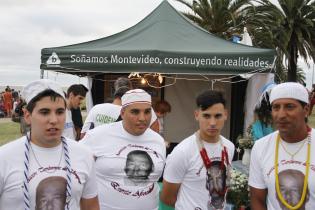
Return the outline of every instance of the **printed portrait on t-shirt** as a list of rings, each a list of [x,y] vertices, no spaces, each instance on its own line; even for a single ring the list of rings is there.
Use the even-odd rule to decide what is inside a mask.
[[[286,170],[283,170],[278,174],[280,191],[285,201],[291,206],[296,206],[299,202],[301,198],[303,190],[304,180],[305,176],[304,175],[301,171],[290,169]],[[309,198],[309,190],[307,189],[306,197],[304,202],[302,206],[298,209],[300,210],[304,210],[306,202],[308,202]],[[282,210],[289,210],[285,206],[280,200],[278,195],[276,192],[276,196],[280,206]]]
[[[35,210],[51,210],[49,209],[58,210],[63,210],[65,209],[66,199],[66,179],[62,177],[58,176],[54,176],[43,179],[40,183],[39,183],[36,189],[36,203]]]
[[[206,189],[208,190],[210,199],[208,203],[208,209],[222,209],[224,206],[225,201],[226,183],[226,170],[225,165],[221,166],[221,161],[213,161],[209,172],[207,172],[206,185]]]
[[[154,169],[154,165],[152,160],[150,156],[146,151],[138,150],[134,150],[128,153],[126,162],[124,170],[127,176],[125,184],[130,185],[138,186],[147,184],[149,179],[149,176]]]

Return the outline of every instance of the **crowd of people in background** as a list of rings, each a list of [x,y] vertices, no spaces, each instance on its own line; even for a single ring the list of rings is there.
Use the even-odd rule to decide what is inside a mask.
[[[4,117],[11,117],[16,107],[20,102],[20,93],[17,91],[13,89],[12,89],[8,86],[6,86],[5,90],[1,92],[0,97],[0,112],[4,113],[1,115]]]

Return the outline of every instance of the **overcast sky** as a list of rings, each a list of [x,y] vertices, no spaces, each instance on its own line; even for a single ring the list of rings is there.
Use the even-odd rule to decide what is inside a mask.
[[[42,48],[60,46],[83,42],[111,35],[126,29],[134,25],[144,18],[162,2],[162,0],[126,0],[122,1],[116,0],[18,0],[1,0],[0,7],[0,86],[7,85],[24,85],[40,76],[40,53]],[[45,71],[45,77],[56,80],[64,86],[68,86],[74,83],[80,82],[85,83],[85,79],[81,79],[75,76],[68,76],[64,74]],[[308,83],[311,84],[312,80],[312,73],[313,65],[308,71],[305,64],[300,67],[306,70],[308,77]],[[187,9],[173,0],[168,1],[177,9],[182,11]]]

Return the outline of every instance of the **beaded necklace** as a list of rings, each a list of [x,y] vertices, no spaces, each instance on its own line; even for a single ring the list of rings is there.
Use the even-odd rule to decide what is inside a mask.
[[[29,158],[31,147],[31,130],[28,134],[27,132],[26,139],[24,145],[25,146],[24,153],[24,171],[23,188],[24,206],[24,210],[30,210],[30,202],[29,185],[29,181],[28,179],[30,162]],[[67,179],[66,188],[66,202],[65,209],[69,210],[71,206],[69,206],[72,194],[71,187],[71,166],[69,154],[68,145],[65,138],[61,136],[61,140],[63,145],[63,153],[65,157],[66,169],[66,175]]]
[[[225,199],[229,185],[230,185],[230,164],[227,150],[226,146],[223,145],[221,138],[220,139],[220,143],[222,148],[223,148],[221,152],[221,157],[220,170],[223,171],[226,163],[226,178],[225,183],[226,183],[224,187],[221,191],[217,191],[217,192],[220,196],[224,196],[224,200]],[[207,176],[212,176],[210,168],[211,168],[212,164],[212,162],[208,156],[207,152],[204,146],[203,142],[200,138],[200,136],[199,132],[196,132],[195,134],[196,138],[197,146],[198,144],[199,152],[201,157],[205,168],[206,168],[207,172]]]
[[[303,190],[302,195],[299,202],[294,206],[289,205],[283,197],[280,190],[279,180],[278,173],[278,160],[279,148],[280,136],[279,132],[276,141],[275,161],[274,163],[275,171],[276,191],[280,201],[284,205],[289,209],[292,210],[296,210],[300,208],[303,204],[305,200],[306,196],[307,188],[308,184],[308,180],[310,164],[310,158],[311,138],[311,128],[307,127],[308,134],[307,143],[308,147],[307,148],[307,152],[306,169],[303,187]]]

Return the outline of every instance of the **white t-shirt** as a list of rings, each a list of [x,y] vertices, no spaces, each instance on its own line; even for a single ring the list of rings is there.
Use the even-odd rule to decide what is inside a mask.
[[[120,115],[121,106],[110,103],[102,103],[104,104],[99,104],[94,106],[89,112],[87,117],[82,128],[81,134],[82,133],[84,133],[91,129],[91,124],[93,124],[95,128],[96,127],[103,124],[111,123],[116,121]]]
[[[276,197],[275,178],[275,170],[274,165],[275,157],[276,139],[279,131],[276,131],[267,136],[266,136],[255,142],[251,155],[251,159],[249,175],[249,185],[258,189],[268,189],[267,200],[267,206],[268,210],[278,210],[282,208],[279,206],[280,200]],[[279,164],[278,168],[280,188],[285,199],[285,194],[290,195],[298,201],[300,200],[306,168],[305,165],[307,157],[307,142],[287,143],[281,140],[283,146],[279,142],[279,155],[278,160]],[[314,134],[314,129],[312,129],[311,158],[308,182],[308,195],[306,199],[305,209],[315,209],[315,183],[314,179],[315,175],[315,157],[314,153],[315,149]],[[291,156],[285,151],[283,147],[291,153],[295,152],[304,144],[302,149],[294,156],[294,160],[291,160]],[[294,202],[290,205],[296,205]]]
[[[151,108],[152,118],[151,116],[150,126],[157,120],[157,116],[153,109],[154,108]]]
[[[66,121],[64,125],[64,132],[63,130],[62,136],[66,137],[70,139],[75,140],[75,131],[74,124],[72,120],[72,116],[71,111],[72,110],[66,109]]]
[[[36,193],[40,202],[36,205],[48,205],[53,198],[55,205],[62,202],[54,192],[65,193],[65,191],[59,189],[65,186],[66,178],[65,161],[63,151],[63,145],[61,144],[53,148],[45,148],[39,147],[31,143],[31,149],[29,155],[30,161],[28,179],[29,179],[30,209],[35,209],[36,201]],[[0,209],[5,210],[24,209],[23,185],[24,169],[24,156],[26,136],[0,147]],[[74,141],[67,139],[69,153],[71,165],[71,183],[72,195],[70,203],[70,210],[76,210],[80,209],[80,198],[90,199],[97,196],[97,190],[94,161],[93,156],[90,150]],[[54,209],[59,209],[55,206]]]
[[[206,187],[207,172],[199,152],[195,134],[193,134],[177,145],[167,159],[163,177],[167,182],[172,183],[181,184],[180,187],[175,205],[175,210],[189,210],[187,209],[196,210],[194,209],[203,210],[208,210],[207,206],[209,201],[209,192]],[[213,164],[219,164],[221,161],[222,146],[220,142],[216,143],[208,143],[204,141],[203,143],[209,157]],[[230,163],[234,154],[234,144],[222,136],[220,136],[222,144],[227,148]],[[212,198],[214,201],[219,199]],[[214,168],[218,168],[216,165]]]
[[[122,121],[113,123],[102,125],[87,132],[85,136],[81,142],[91,148],[96,158],[96,171],[99,189],[99,197],[101,209],[105,210],[158,210],[158,205],[159,186],[157,182],[162,173],[164,166],[166,153],[163,138],[157,133],[148,128],[141,136],[135,136],[130,134],[123,128]]]

